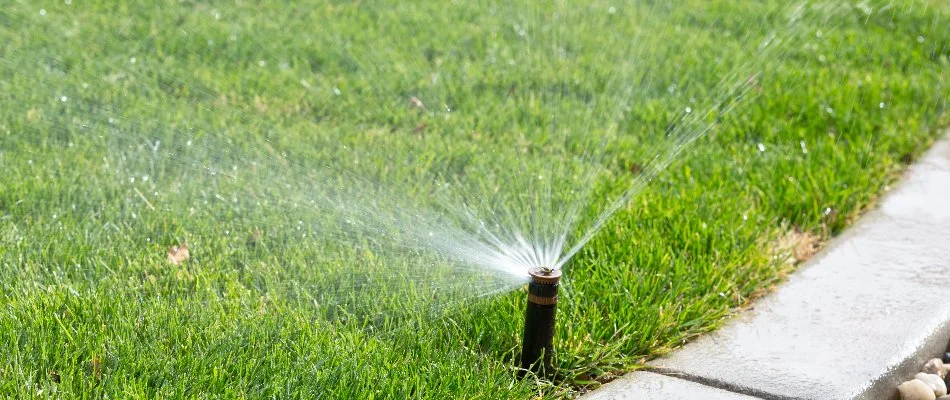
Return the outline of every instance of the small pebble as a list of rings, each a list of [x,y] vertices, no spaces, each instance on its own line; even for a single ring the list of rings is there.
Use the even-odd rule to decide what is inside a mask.
[[[942,378],[946,378],[947,371],[944,367],[943,362],[937,358],[933,358],[926,362],[920,371],[929,374],[936,374]]]
[[[914,380],[906,381],[898,386],[901,400],[935,400],[936,396],[933,390],[925,383],[917,379],[912,379]]]
[[[935,374],[930,374],[921,372],[915,375],[915,379],[919,380],[923,382],[932,388],[936,396],[942,396],[947,394],[947,386],[942,378]]]

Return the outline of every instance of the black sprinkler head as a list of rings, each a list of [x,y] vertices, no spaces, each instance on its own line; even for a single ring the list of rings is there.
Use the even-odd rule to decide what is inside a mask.
[[[558,286],[562,271],[556,269],[540,267],[529,270],[531,280],[528,286],[528,297],[523,338],[523,350],[521,360],[523,370],[530,371],[540,375],[545,375],[551,372],[551,361],[553,353],[553,343]]]

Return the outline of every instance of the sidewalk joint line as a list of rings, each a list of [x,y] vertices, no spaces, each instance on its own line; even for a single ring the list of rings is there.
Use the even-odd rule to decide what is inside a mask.
[[[752,388],[745,387],[718,380],[676,371],[668,368],[647,368],[642,371],[651,372],[669,377],[691,382],[709,387],[734,393],[760,398],[764,400],[802,400],[798,398],[780,395]]]

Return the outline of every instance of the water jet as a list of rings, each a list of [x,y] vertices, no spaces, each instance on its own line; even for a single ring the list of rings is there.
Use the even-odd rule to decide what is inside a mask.
[[[522,354],[521,360],[523,371],[531,371],[540,375],[544,375],[551,372],[551,361],[553,353],[553,343],[558,286],[561,275],[561,270],[543,267],[529,269],[531,280],[528,286],[528,299],[526,307]]]

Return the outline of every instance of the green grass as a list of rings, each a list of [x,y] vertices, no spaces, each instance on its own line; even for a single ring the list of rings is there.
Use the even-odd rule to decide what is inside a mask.
[[[687,0],[674,4],[497,4],[485,1],[320,3],[86,2],[12,3],[0,10],[0,210],[0,393],[7,397],[494,398],[557,397],[589,388],[716,327],[733,311],[766,291],[793,268],[779,238],[795,229],[828,239],[870,206],[949,121],[944,109],[950,97],[950,6],[941,0],[880,2],[838,9],[804,7],[801,18],[789,24],[790,5],[726,0]],[[512,209],[522,224],[532,217],[524,205],[540,199],[571,200],[577,191],[592,195],[580,219],[588,224],[637,178],[635,164],[649,168],[651,156],[708,125],[713,127],[616,214],[568,265],[558,314],[556,377],[519,379],[517,368],[524,292],[489,272],[460,272],[446,259],[347,234],[379,228],[401,238],[401,210],[433,210],[462,193],[488,200],[487,209]],[[379,227],[340,228],[348,214],[322,212],[326,203],[352,201],[354,192],[364,204],[375,204]],[[167,247],[187,240],[193,257],[179,266],[164,259]],[[537,184],[534,174],[554,164],[556,183]],[[438,189],[445,180],[463,185],[447,195]],[[714,107],[717,100],[737,107],[728,113]],[[757,47],[774,32],[778,45]],[[751,90],[740,98],[727,85]],[[582,222],[570,234],[584,234]]]

